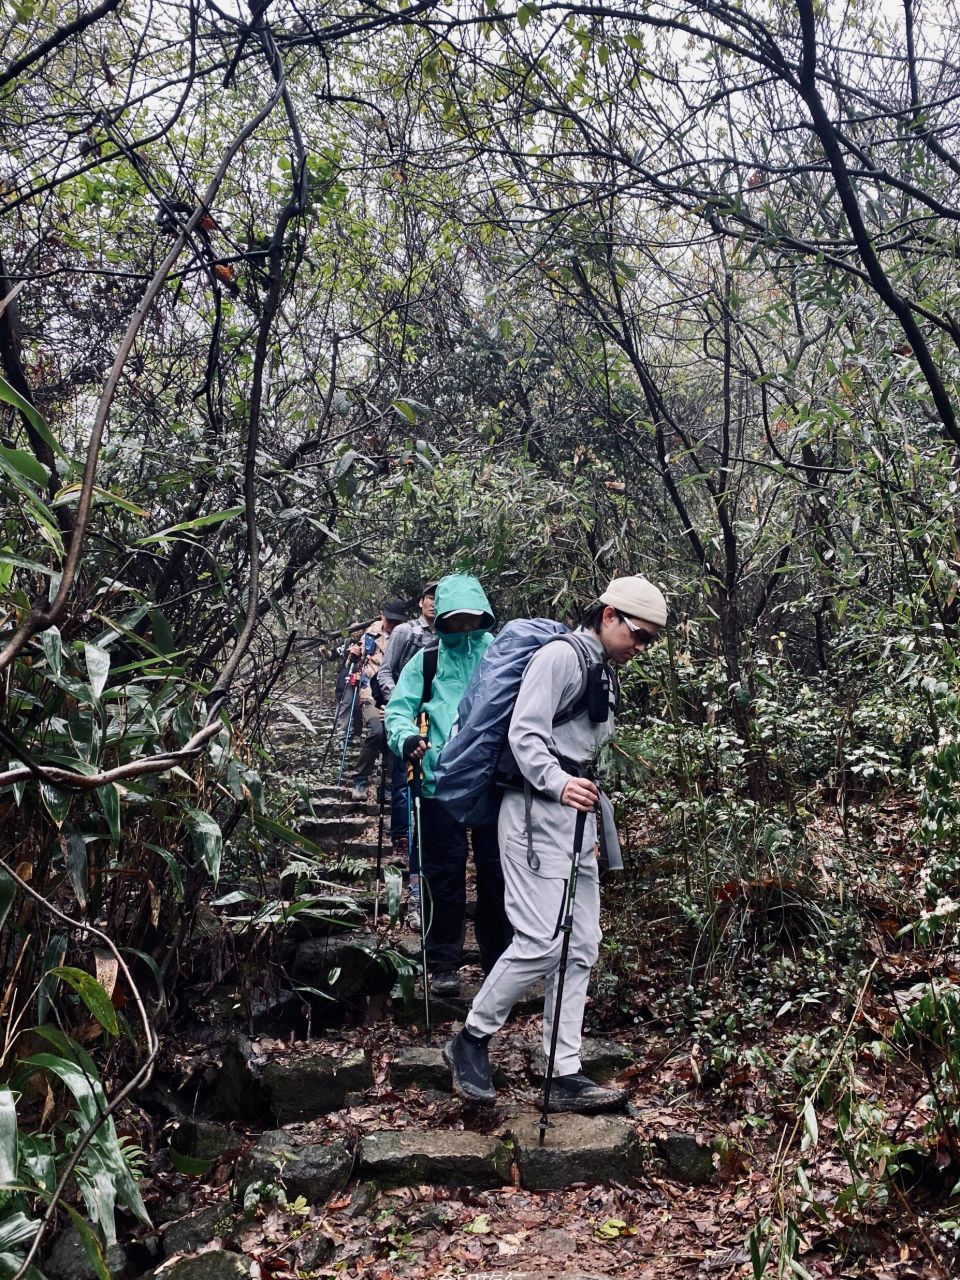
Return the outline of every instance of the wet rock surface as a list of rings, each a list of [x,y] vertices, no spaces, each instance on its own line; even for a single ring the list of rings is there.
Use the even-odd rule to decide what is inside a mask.
[[[711,1145],[693,1135],[673,1134],[656,1139],[655,1146],[666,1162],[670,1176],[684,1182],[695,1184],[711,1182],[715,1175],[713,1160],[713,1151]]]
[[[234,1216],[231,1205],[225,1201],[205,1208],[169,1223],[164,1230],[162,1237],[162,1249],[165,1258],[193,1252],[216,1238],[232,1227]]]
[[[256,1124],[267,1119],[269,1112],[268,1100],[253,1064],[253,1049],[251,1041],[245,1036],[235,1035],[226,1042],[221,1056],[222,1066],[210,1092],[209,1105],[214,1116],[220,1120],[241,1120],[248,1124]]]
[[[204,1159],[212,1161],[223,1154],[240,1146],[244,1138],[233,1130],[217,1123],[196,1119],[188,1119],[181,1122],[171,1138],[171,1145],[174,1150],[193,1159]]]
[[[81,1237],[76,1229],[70,1228],[60,1233],[54,1240],[43,1266],[43,1273],[53,1280],[95,1280],[97,1272]],[[106,1267],[112,1277],[120,1276],[124,1271],[127,1259],[124,1249],[118,1245],[110,1245],[105,1251]]]
[[[423,1046],[414,1046],[401,1051],[391,1065],[390,1073],[393,1086],[397,1089],[404,1089],[412,1086],[449,1093],[451,1089],[451,1076],[450,1069],[443,1058],[440,1047]]]
[[[164,1264],[153,1273],[154,1280],[246,1280],[253,1275],[251,1260],[240,1254],[220,1249],[212,1249],[201,1253],[179,1258]]]
[[[340,1060],[325,1054],[316,1054],[285,1062],[268,1061],[262,1068],[262,1082],[272,1113],[279,1123],[316,1118],[343,1107],[347,1093],[368,1088],[373,1082],[369,1056],[364,1050],[359,1049]]]
[[[414,1131],[390,1131],[364,1136],[359,1151],[362,1176],[382,1186],[441,1185],[481,1188],[499,1186],[509,1181],[511,1164],[508,1147],[494,1138],[463,1131],[420,1132]]]
[[[515,1146],[515,1156],[519,1169],[521,1185],[530,1189],[561,1188],[575,1182],[598,1183],[613,1180],[626,1182],[639,1171],[642,1161],[642,1148],[634,1128],[626,1119],[610,1116],[584,1116],[567,1113],[552,1116],[543,1147],[539,1146],[539,1116],[528,1112],[511,1123],[510,1130]]]
[[[238,1169],[235,1181],[235,1193],[240,1200],[249,1186],[254,1183],[284,1187],[288,1200],[302,1195],[310,1204],[319,1203],[344,1184],[349,1177],[353,1166],[353,1157],[342,1140],[325,1144],[280,1130],[266,1131],[244,1158]]]

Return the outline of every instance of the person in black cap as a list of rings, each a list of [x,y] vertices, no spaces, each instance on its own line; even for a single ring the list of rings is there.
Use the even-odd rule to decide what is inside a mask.
[[[378,682],[384,696],[388,700],[405,665],[415,653],[435,640],[434,624],[436,581],[425,583],[421,591],[419,602],[420,616],[395,627],[379,670]]]
[[[407,610],[404,600],[394,599],[382,607],[380,620],[367,629],[359,643],[352,652],[357,656],[364,655],[358,699],[365,732],[358,757],[351,798],[356,801],[366,801],[370,777],[382,752],[386,749],[383,722],[383,709],[375,697],[371,682],[379,673],[391,634],[398,625],[406,620]]]

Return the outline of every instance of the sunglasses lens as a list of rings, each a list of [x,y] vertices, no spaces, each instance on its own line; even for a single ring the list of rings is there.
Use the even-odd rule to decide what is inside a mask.
[[[642,647],[646,647],[653,643],[656,637],[650,634],[643,628],[635,623],[623,614],[618,614],[621,620],[628,629],[635,643]]]

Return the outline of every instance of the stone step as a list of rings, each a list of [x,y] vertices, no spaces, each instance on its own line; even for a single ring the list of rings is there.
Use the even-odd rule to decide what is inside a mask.
[[[607,1039],[584,1037],[581,1044],[581,1054],[582,1070],[594,1080],[603,1083],[632,1065],[636,1060],[636,1054],[631,1047]],[[546,1070],[546,1058],[540,1046],[531,1054],[530,1067],[535,1077],[542,1079]]]
[[[365,1090],[372,1086],[373,1078],[369,1056],[363,1049],[359,1049],[342,1060],[337,1060],[325,1054],[300,1056],[288,1062],[270,1061],[263,1066],[261,1076],[262,1086],[267,1096],[271,1112],[279,1124],[315,1119],[344,1107],[347,1093]]]
[[[284,731],[293,731],[305,740],[312,740],[325,743],[333,728],[333,721],[320,715],[316,711],[308,707],[301,708],[312,724],[314,729],[313,734],[297,719],[286,714],[285,710],[278,709],[278,713],[270,722],[268,727],[271,732]],[[340,738],[342,746],[342,735],[338,735]]]
[[[315,733],[310,733],[305,726],[294,720],[280,719],[271,722],[267,727],[267,733],[273,738],[289,743],[313,744],[318,752],[322,751],[330,737],[331,727],[310,716],[315,729]],[[339,747],[342,751],[342,739],[337,734],[330,750],[331,754],[337,747],[339,737]]]
[[[376,859],[378,846],[377,840],[346,839],[340,847],[340,852],[344,857],[360,859]],[[392,848],[388,833],[385,830],[384,841],[384,854],[388,851],[392,852]]]
[[[499,1187],[512,1181],[515,1161],[521,1186],[532,1190],[570,1187],[571,1183],[628,1183],[643,1167],[643,1150],[633,1124],[616,1116],[553,1115],[541,1147],[539,1115],[531,1111],[518,1116],[508,1128],[513,1147],[499,1139],[463,1130],[383,1130],[360,1139],[360,1176],[384,1187],[469,1187],[478,1189]]]
[[[525,1189],[560,1189],[575,1184],[629,1183],[642,1169],[643,1150],[634,1126],[620,1117],[565,1114],[553,1116],[542,1147],[539,1143],[539,1115],[534,1111],[522,1113],[508,1125],[512,1145],[500,1139],[465,1130],[383,1130],[361,1136],[357,1152],[360,1179],[388,1188],[425,1185],[490,1189],[517,1181]],[[237,1181],[248,1181],[261,1147],[268,1156],[281,1147],[295,1172],[291,1182],[306,1182],[299,1175],[302,1166],[323,1176],[330,1166],[343,1167],[340,1145],[300,1144],[289,1133],[272,1133],[264,1136],[248,1157]]]
[[[339,786],[331,784],[317,786],[312,788],[312,798],[315,803],[321,801],[327,801],[343,799],[345,801],[349,796],[351,787],[343,785]]]
[[[452,1092],[451,1069],[443,1058],[442,1045],[414,1045],[400,1051],[390,1066],[390,1080],[395,1090],[399,1091],[413,1087],[448,1093]],[[492,1078],[496,1088],[507,1088],[510,1084],[509,1078],[497,1063],[494,1055],[491,1061]]]
[[[239,1164],[235,1177],[234,1191],[242,1203],[245,1188],[256,1181],[269,1186],[281,1181],[288,1199],[293,1200],[299,1195],[311,1203],[322,1203],[334,1190],[338,1190],[350,1176],[354,1159],[343,1142],[335,1141],[327,1145],[312,1143],[286,1130],[266,1131]]]
[[[344,790],[342,795],[336,798],[324,799],[317,798],[313,800],[310,808],[302,807],[299,810],[301,821],[362,818],[367,822],[378,819],[380,808],[374,801],[362,802],[351,800],[349,791]],[[385,816],[388,821],[388,810],[385,808]]]
[[[480,988],[480,983],[463,981],[458,997],[430,995],[430,1014],[432,1024],[450,1021],[462,1022],[473,1000]],[[398,1022],[415,1023],[422,1021],[424,1015],[422,985],[418,982],[414,999],[408,1010],[401,994],[397,994],[392,997],[393,1015]],[[543,982],[532,985],[514,1006],[512,1016],[542,1012],[544,993]]]
[[[539,1145],[539,1115],[528,1112],[511,1123],[510,1129],[521,1186],[531,1189],[557,1189],[569,1186],[571,1182],[608,1183],[611,1179],[625,1184],[641,1170],[643,1151],[637,1132],[629,1120],[612,1116],[589,1116],[567,1113],[552,1115],[543,1146]]]
[[[359,1146],[360,1176],[385,1187],[417,1185],[439,1185],[485,1189],[504,1185],[510,1181],[511,1165],[509,1149],[495,1138],[464,1131],[419,1131],[401,1130],[364,1135]]]
[[[222,1064],[219,1074],[200,1090],[200,1106],[208,1106],[219,1120],[230,1122],[239,1121],[249,1126],[259,1126],[271,1120],[281,1124],[317,1118],[343,1108],[348,1094],[369,1089],[374,1084],[369,1053],[360,1047],[340,1056],[312,1050],[310,1042],[301,1040],[288,1049],[263,1053],[258,1045],[240,1034],[227,1038],[220,1054]]]
[[[322,847],[337,848],[352,840],[356,840],[366,832],[370,822],[367,818],[344,815],[340,817],[313,819],[309,817],[303,817],[298,824],[299,831],[312,841]]]

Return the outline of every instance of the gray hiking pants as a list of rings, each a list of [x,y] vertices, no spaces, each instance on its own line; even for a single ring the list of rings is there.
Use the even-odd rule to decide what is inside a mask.
[[[515,1003],[532,983],[545,980],[545,1002],[543,1024],[543,1052],[548,1057],[552,1032],[556,984],[563,939],[558,927],[564,905],[567,880],[562,876],[566,868],[557,858],[544,859],[541,870],[535,873],[527,865],[525,838],[522,834],[502,842],[501,855],[505,886],[505,908],[514,932],[511,943],[497,961],[474,1000],[464,1023],[470,1034],[493,1035],[504,1025]],[[580,1051],[583,1015],[591,969],[597,958],[601,938],[599,880],[596,860],[589,846],[582,855],[560,1017],[554,1075],[564,1075],[581,1071]]]

